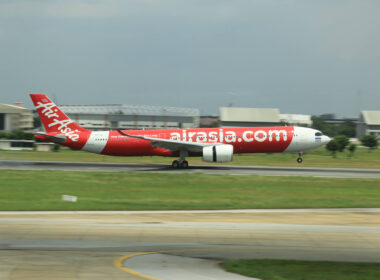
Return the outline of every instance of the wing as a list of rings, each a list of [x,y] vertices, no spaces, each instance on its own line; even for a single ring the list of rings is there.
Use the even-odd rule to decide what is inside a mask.
[[[144,140],[151,141],[151,145],[154,147],[163,148],[167,149],[173,152],[178,151],[198,152],[202,152],[203,148],[209,146],[220,145],[220,143],[204,143],[185,141],[174,140],[158,138],[154,138],[143,136],[133,135],[127,134],[120,130],[117,131],[121,134],[125,136]]]

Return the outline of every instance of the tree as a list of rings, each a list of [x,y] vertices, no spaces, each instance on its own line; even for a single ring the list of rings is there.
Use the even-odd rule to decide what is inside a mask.
[[[33,126],[34,128],[38,128],[41,127],[41,121],[39,117],[34,117],[33,120]]]
[[[349,140],[347,136],[343,135],[337,135],[339,136],[335,136],[334,139],[336,142],[337,143],[339,152],[343,152],[345,148],[346,148],[349,143]]]
[[[344,135],[350,138],[351,138],[355,137],[356,133],[356,125],[353,121],[347,120],[346,119],[343,123],[337,126],[337,133],[340,135]]]
[[[352,145],[351,143],[348,147],[349,152],[350,152],[349,156],[352,157],[357,147],[357,145],[352,143]]]
[[[27,133],[21,130],[18,130],[12,133],[8,132],[0,132],[0,139],[9,139],[26,140],[32,140],[34,139],[34,135],[31,133]]]
[[[59,152],[61,146],[58,144],[54,144],[53,149],[54,152]]]
[[[335,126],[331,124],[324,121],[321,117],[313,116],[312,117],[312,128],[319,130],[324,134],[326,135],[333,136],[337,135],[337,134]]]
[[[333,139],[326,145],[326,149],[331,152],[334,158],[336,157],[336,151],[337,151],[339,147],[338,148],[338,144],[335,139]]]
[[[33,134],[29,133],[27,133],[21,130],[18,130],[12,133],[11,134],[10,138],[12,139],[25,140],[32,140],[33,138]]]
[[[376,136],[372,135],[364,135],[361,139],[361,141],[362,145],[369,148],[369,151],[375,148],[377,148],[378,144],[378,140]]]
[[[34,139],[34,134],[30,133],[25,133],[24,136],[24,140],[34,140],[35,138]]]
[[[336,125],[329,123],[326,122],[323,118],[316,116],[312,116],[312,128],[319,130],[326,135],[333,137],[339,135],[344,135],[350,138],[355,137],[356,133],[356,124],[353,122],[349,120],[345,120],[342,124]]]

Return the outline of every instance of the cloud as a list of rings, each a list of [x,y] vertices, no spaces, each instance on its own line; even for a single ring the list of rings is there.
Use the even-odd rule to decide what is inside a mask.
[[[38,0],[34,1],[9,1],[0,3],[0,15],[7,17],[17,17],[21,16],[32,17],[40,16],[45,17],[62,18],[95,19],[111,18],[112,17],[119,16],[124,13],[125,15],[125,9],[131,1],[109,0],[108,1],[102,0],[95,1],[83,0],[79,1],[71,0],[53,0],[51,1]]]
[[[365,57],[379,59],[380,55],[377,50],[380,48],[380,40],[378,34],[379,19],[378,14],[380,7],[380,1],[357,1],[351,0],[342,2],[331,1],[319,3],[313,7],[314,12],[310,16],[308,20],[313,31],[312,35],[320,38],[317,46],[326,53],[332,56],[337,57],[343,61],[350,62],[356,59],[362,59]]]
[[[121,14],[120,5],[120,1],[111,0],[109,1],[64,1],[60,0],[55,2],[49,2],[43,6],[44,13],[48,16],[52,17],[71,18],[84,18],[88,19],[107,18],[118,16]]]
[[[2,90],[9,93],[9,100],[31,88],[51,89],[57,94],[64,93],[67,100],[79,98],[76,93],[84,92],[83,100],[98,98],[94,102],[109,102],[110,91],[114,93],[114,101],[119,102],[127,92],[135,100],[141,96],[141,102],[169,102],[195,105],[199,99],[199,106],[206,110],[217,106],[214,101],[223,98],[221,102],[240,99],[241,105],[264,106],[281,106],[288,109],[315,112],[326,109],[325,102],[335,107],[342,99],[335,98],[334,92],[356,93],[358,89],[373,97],[367,104],[379,104],[378,85],[380,38],[377,31],[380,21],[377,12],[380,8],[380,2],[372,0],[340,0],[318,1],[290,0],[283,1],[269,0],[104,0],[0,0],[0,49],[4,54],[0,68],[3,79]],[[333,97],[327,102],[325,97],[320,98],[319,91]],[[209,96],[210,102],[203,102],[203,95]],[[167,98],[161,98],[161,93],[165,93]],[[277,96],[287,96],[283,100]]]
[[[22,0],[18,1],[12,1],[0,2],[0,16],[14,18],[21,16],[32,17],[39,16],[55,18],[80,19],[104,19],[125,16],[132,14],[150,15],[155,16],[165,14],[171,17],[184,17],[218,19],[227,19],[238,16],[237,12],[241,6],[231,2],[223,0],[217,1],[203,1],[199,0],[191,1],[163,0],[66,0],[36,0],[32,1],[28,0]]]

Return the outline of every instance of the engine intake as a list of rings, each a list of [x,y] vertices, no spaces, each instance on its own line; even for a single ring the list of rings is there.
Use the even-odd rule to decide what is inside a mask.
[[[205,147],[203,149],[203,161],[208,162],[228,162],[232,161],[233,155],[233,145],[223,144],[222,145],[218,145]]]

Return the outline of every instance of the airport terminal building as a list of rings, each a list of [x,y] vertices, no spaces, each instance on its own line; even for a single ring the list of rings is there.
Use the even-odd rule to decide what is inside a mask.
[[[287,125],[302,126],[312,127],[312,122],[311,115],[299,114],[280,114],[279,116],[282,123]]]
[[[73,120],[86,129],[95,130],[100,130],[121,129],[125,130],[132,129],[155,129],[178,128],[195,128],[199,126],[200,113],[200,109],[156,106],[140,105],[114,104],[116,105],[60,105],[60,108]]]
[[[227,107],[221,107],[219,111],[220,111],[220,127],[236,127],[269,126],[277,126],[282,125],[279,116],[279,110],[272,108],[249,108]]]
[[[269,126],[280,126],[284,125],[307,126],[311,126],[312,124],[311,115],[297,114],[280,114],[279,109],[275,108],[250,108],[228,107],[221,107],[220,110],[220,126],[225,127],[232,127],[236,126],[241,127],[260,126],[258,127]]]
[[[11,132],[18,130],[28,130],[33,128],[33,115],[32,111],[28,109],[23,107],[23,103],[17,103],[16,105],[0,104],[0,131]]]
[[[359,139],[364,135],[374,135],[378,137],[380,137],[380,111],[362,111],[360,114],[357,126],[357,130],[356,132],[357,136]]]

